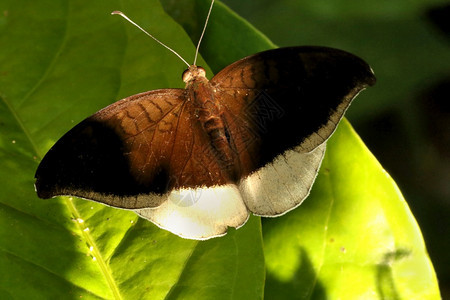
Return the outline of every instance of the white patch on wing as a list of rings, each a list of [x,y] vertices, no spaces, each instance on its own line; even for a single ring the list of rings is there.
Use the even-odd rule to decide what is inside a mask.
[[[268,217],[273,217],[281,215],[299,206],[308,195],[314,182],[321,164],[325,151],[326,143],[324,143],[308,153],[301,153],[302,149],[298,147],[293,150],[289,150],[275,158],[274,161],[248,176],[239,183],[239,189],[246,205],[249,210],[256,215]]]
[[[165,196],[166,200],[159,206],[155,208],[133,209],[136,213],[154,223],[158,226],[184,238],[203,240],[219,236],[226,234],[228,227],[233,227],[238,228],[245,224],[249,216],[249,213],[245,205],[241,195],[236,185],[230,184],[229,185],[191,189],[174,190],[169,194]]]

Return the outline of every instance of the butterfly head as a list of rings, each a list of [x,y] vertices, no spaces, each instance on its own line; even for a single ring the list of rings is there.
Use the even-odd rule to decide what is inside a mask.
[[[182,73],[182,80],[187,84],[192,81],[199,78],[204,78],[206,77],[206,73],[205,69],[199,66],[192,65]]]

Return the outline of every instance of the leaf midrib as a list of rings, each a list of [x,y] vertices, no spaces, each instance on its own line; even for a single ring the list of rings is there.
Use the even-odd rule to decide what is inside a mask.
[[[92,246],[92,252],[94,258],[95,256],[96,261],[108,284],[115,299],[123,299],[121,295],[118,287],[116,283],[112,274],[111,270],[108,265],[105,261],[92,236],[89,233],[89,228],[82,225],[83,223],[76,222],[76,226],[77,226],[88,245]],[[77,220],[82,218],[82,217],[78,210],[74,205],[71,197],[64,197],[66,205],[67,205],[71,212]]]

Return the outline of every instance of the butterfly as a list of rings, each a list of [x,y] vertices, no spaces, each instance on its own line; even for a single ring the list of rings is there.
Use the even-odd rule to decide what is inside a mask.
[[[252,213],[259,216],[279,216],[295,208],[308,196],[321,164],[325,151],[327,139],[331,136],[355,96],[363,89],[375,83],[375,77],[369,65],[360,58],[345,51],[324,47],[304,46],[269,50],[246,57],[229,65],[208,80],[202,67],[192,65],[183,73],[184,89],[159,89],[131,96],[110,105],[84,120],[59,139],[43,158],[36,172],[35,188],[40,199],[65,195],[76,196],[119,208],[129,209],[158,226],[182,237],[201,240],[226,234],[228,227],[240,228]]]

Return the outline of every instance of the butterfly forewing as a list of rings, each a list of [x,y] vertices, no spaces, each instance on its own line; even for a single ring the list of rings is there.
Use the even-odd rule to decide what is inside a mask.
[[[121,208],[141,208],[158,206],[165,200],[162,196],[172,189],[197,186],[201,183],[211,186],[226,181],[226,176],[215,160],[209,157],[210,143],[207,136],[192,116],[193,112],[192,103],[186,100],[186,91],[181,89],[166,89],[153,91],[133,96],[115,103],[98,112],[85,120],[72,129],[55,144],[43,159],[36,173],[36,187],[39,197],[48,198],[60,195],[72,195],[97,201]]]
[[[262,145],[262,158],[260,166],[272,161],[274,157],[282,153],[288,149],[300,146],[304,152],[309,152],[325,141],[334,131],[339,121],[353,98],[364,88],[374,83],[375,78],[368,64],[359,58],[349,53],[334,49],[322,47],[293,47],[270,50],[247,57],[228,66],[211,79],[211,83],[219,90],[231,90],[242,95],[240,99],[246,102],[247,109],[242,111],[247,113],[252,112],[251,118],[257,123],[255,129],[260,130]],[[222,104],[227,106],[227,101]]]

